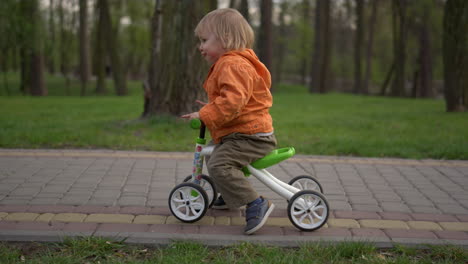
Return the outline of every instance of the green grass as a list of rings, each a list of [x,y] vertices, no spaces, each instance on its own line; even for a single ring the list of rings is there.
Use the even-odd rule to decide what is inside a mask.
[[[0,263],[6,264],[15,263],[61,263],[65,264],[80,263],[198,263],[347,263],[365,264],[370,263],[393,263],[397,264],[424,263],[439,263],[449,264],[466,263],[468,259],[468,254],[465,249],[454,246],[428,246],[424,248],[410,248],[399,245],[391,249],[377,249],[372,244],[351,242],[344,242],[332,244],[319,243],[305,244],[297,248],[281,248],[273,246],[257,245],[249,243],[243,243],[227,247],[209,248],[200,244],[191,242],[176,242],[164,247],[150,247],[142,245],[132,245],[96,237],[90,237],[81,239],[68,239],[61,243],[46,244],[42,243],[0,243]]]
[[[280,147],[294,146],[299,154],[360,156],[367,157],[385,157],[449,159],[468,159],[468,113],[445,113],[444,100],[424,99],[409,99],[338,94],[309,94],[302,86],[280,86],[274,94],[274,105],[271,110],[274,121],[275,131]],[[149,120],[138,120],[143,108],[142,90],[139,82],[129,82],[130,95],[123,97],[111,96],[49,96],[45,97],[15,96],[0,96],[0,148],[67,148],[137,150],[162,151],[192,151],[197,132],[190,129],[187,124],[178,118],[165,116],[153,118]],[[60,90],[60,78],[54,76],[50,90],[55,94],[64,94]]]

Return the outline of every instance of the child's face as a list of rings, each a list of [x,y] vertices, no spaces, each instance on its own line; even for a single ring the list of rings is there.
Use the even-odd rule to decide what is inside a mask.
[[[208,62],[212,64],[216,62],[222,54],[223,54],[227,51],[222,47],[221,43],[214,34],[210,33],[204,33],[199,35],[200,42],[199,49],[201,53],[201,54]]]

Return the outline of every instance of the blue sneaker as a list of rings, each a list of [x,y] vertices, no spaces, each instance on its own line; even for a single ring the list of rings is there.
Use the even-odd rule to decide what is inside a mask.
[[[260,197],[249,205],[247,206],[246,211],[246,225],[244,233],[248,235],[252,234],[261,228],[266,222],[269,216],[276,206],[267,200],[266,198]]]

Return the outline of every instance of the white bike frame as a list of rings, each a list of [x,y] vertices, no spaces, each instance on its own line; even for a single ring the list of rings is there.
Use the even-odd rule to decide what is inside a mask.
[[[285,199],[290,200],[294,194],[300,191],[300,190],[290,185],[283,182],[275,177],[265,169],[256,169],[250,165],[246,165],[251,174],[268,187],[273,191]],[[200,153],[203,157],[211,155],[214,149],[214,146],[204,146]]]

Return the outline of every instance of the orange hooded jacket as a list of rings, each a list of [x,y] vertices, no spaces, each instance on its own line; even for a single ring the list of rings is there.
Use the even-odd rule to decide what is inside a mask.
[[[236,132],[246,134],[266,133],[273,132],[272,119],[268,109],[272,106],[272,96],[270,92],[271,82],[271,76],[268,70],[251,49],[229,51],[222,55],[211,67],[203,86],[208,95],[209,103],[199,110],[200,118],[206,125],[210,132],[214,143],[219,143],[222,137]]]

